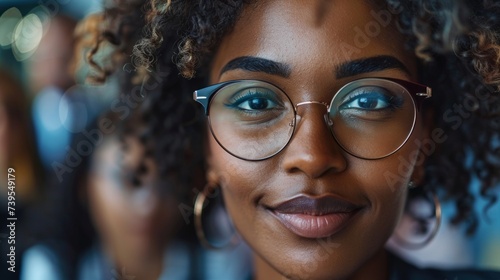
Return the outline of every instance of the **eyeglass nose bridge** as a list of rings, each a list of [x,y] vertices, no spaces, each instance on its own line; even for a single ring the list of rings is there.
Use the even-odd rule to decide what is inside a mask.
[[[330,106],[328,103],[319,101],[309,100],[311,101],[306,101],[300,102],[295,105],[295,112],[299,111],[298,110],[298,107],[301,106],[305,105],[312,104],[322,105],[326,107],[326,112],[324,115],[325,121],[328,126],[331,126],[332,124],[332,120],[329,118]]]
[[[319,101],[315,101],[311,100],[312,101],[306,101],[300,102],[295,105],[295,109],[297,112],[298,107],[301,106],[309,104],[315,104],[324,105],[326,108],[328,113],[329,109],[329,104],[324,102]]]

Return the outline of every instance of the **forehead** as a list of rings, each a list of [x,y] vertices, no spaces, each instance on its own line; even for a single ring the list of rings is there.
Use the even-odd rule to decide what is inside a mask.
[[[217,81],[218,72],[230,60],[240,56],[256,56],[286,63],[292,66],[292,71],[306,71],[310,68],[333,67],[343,62],[371,56],[386,54],[394,56],[405,63],[411,69],[412,59],[404,48],[404,38],[395,27],[396,15],[371,1],[317,0],[302,1],[288,0],[269,0],[262,1],[246,6],[232,31],[224,37],[216,53],[212,66],[212,81]]]

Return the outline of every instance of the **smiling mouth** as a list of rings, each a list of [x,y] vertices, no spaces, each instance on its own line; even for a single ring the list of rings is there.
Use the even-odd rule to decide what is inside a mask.
[[[342,230],[362,207],[330,195],[326,195],[318,198],[302,195],[282,203],[275,207],[268,209],[284,226],[297,235],[306,238],[324,238],[333,235]]]

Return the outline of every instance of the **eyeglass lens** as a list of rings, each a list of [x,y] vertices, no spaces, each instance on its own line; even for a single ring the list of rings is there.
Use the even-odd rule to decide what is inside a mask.
[[[398,150],[407,140],[414,126],[416,113],[415,105],[411,96],[405,88],[394,82],[382,79],[368,78],[352,82],[341,88],[333,98],[331,102],[328,114],[329,119],[328,124],[338,144],[347,152],[358,157],[368,159],[375,159],[384,157]],[[209,105],[209,115],[210,127],[215,138],[224,149],[236,157],[249,160],[260,160],[268,158],[280,152],[288,143],[293,135],[296,123],[294,106],[290,99],[282,90],[271,84],[260,81],[239,81],[225,86],[215,93]]]

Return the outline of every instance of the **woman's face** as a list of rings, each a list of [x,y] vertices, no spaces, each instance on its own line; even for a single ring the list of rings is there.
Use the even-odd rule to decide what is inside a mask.
[[[248,161],[236,158],[221,148],[211,134],[209,138],[209,179],[216,180],[221,185],[226,206],[235,226],[257,255],[257,264],[269,265],[280,273],[294,278],[339,279],[354,275],[365,275],[365,279],[371,278],[374,269],[385,271],[383,246],[397,224],[404,207],[408,184],[415,169],[415,152],[418,148],[415,140],[421,137],[422,129],[419,118],[413,132],[406,144],[392,156],[376,160],[364,160],[349,155],[338,146],[324,120],[325,106],[310,103],[298,109],[299,120],[293,138],[286,148],[273,157],[262,161]],[[255,79],[270,82],[285,91],[294,104],[311,100],[329,103],[337,90],[348,82],[359,78],[372,77],[383,77],[412,80],[415,72],[415,58],[403,49],[404,38],[379,13],[382,9],[363,1],[303,1],[273,0],[247,6],[232,31],[223,38],[211,66],[211,83],[242,79]],[[232,60],[246,56],[260,58],[279,63],[289,70],[287,75],[267,73],[265,63],[257,67],[241,65],[225,67]],[[382,55],[389,56],[400,61],[404,67],[400,67],[396,64],[350,63],[356,61]],[[349,209],[348,214],[335,214],[320,218],[330,208]],[[340,75],[337,70],[341,65],[352,70],[348,75]],[[385,11],[389,15],[394,22],[395,15]],[[398,176],[396,182],[388,173]]]
[[[154,256],[162,255],[165,243],[175,230],[177,221],[177,202],[170,196],[163,194],[157,178],[157,171],[154,162],[149,159],[145,160],[146,172],[137,177],[139,184],[134,186],[131,176],[137,173],[141,160],[144,156],[144,149],[137,139],[130,137],[126,138],[123,145],[117,138],[110,136],[98,147],[94,156],[87,190],[90,210],[91,214],[104,247],[114,257],[122,261],[128,257],[139,259]]]

